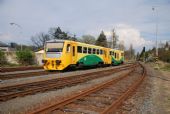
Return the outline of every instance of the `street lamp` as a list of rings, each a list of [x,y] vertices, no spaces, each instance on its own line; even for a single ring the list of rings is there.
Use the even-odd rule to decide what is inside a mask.
[[[23,28],[18,24],[16,23],[8,23],[12,26],[15,26],[21,29]],[[22,43],[21,45],[21,52],[22,50]],[[20,33],[22,33],[21,31]]]
[[[21,30],[22,28],[19,24],[13,23],[8,23],[13,26],[13,25],[19,27]]]
[[[158,43],[157,39],[158,41],[157,35],[158,37],[158,12],[155,5],[154,7],[153,5],[152,10],[155,11],[156,19],[156,34],[155,32],[156,40],[156,55],[158,58]]]

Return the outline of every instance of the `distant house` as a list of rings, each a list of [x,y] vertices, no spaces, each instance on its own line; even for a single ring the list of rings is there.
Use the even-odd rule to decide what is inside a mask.
[[[0,41],[0,50],[5,51],[10,51],[10,47],[6,44]]]
[[[36,63],[41,66],[42,64],[43,66],[42,59],[43,61],[44,50],[40,50],[40,51],[35,52],[35,55]]]

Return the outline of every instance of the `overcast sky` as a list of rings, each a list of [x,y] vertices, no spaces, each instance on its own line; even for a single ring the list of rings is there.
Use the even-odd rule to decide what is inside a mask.
[[[111,30],[115,28],[116,32],[119,37],[119,40],[123,42],[128,49],[131,42],[136,49],[141,49],[144,45],[148,47],[152,47],[155,43],[155,36],[156,20],[158,24],[158,40],[161,41],[170,40],[170,0],[0,0],[0,40],[6,43],[13,42],[28,44],[32,44],[31,43],[30,37],[38,33],[43,32],[47,33],[50,27],[55,27],[60,26],[63,31],[69,32],[75,34],[79,37],[86,34],[90,34],[96,37],[100,34],[101,30],[103,30],[109,39]],[[17,26],[12,26],[8,23],[12,22],[18,24],[21,28]],[[155,7],[155,11],[151,10],[153,5]]]

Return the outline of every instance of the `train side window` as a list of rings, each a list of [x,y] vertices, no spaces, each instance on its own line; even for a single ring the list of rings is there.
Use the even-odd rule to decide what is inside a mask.
[[[88,48],[88,54],[91,54],[92,48]]]
[[[112,53],[113,57],[114,55],[114,50]]]
[[[83,47],[83,53],[87,53],[87,47]]]
[[[73,56],[75,56],[75,46],[73,46]]]
[[[67,44],[67,50],[65,51],[70,52],[70,46],[71,48],[70,44]]]
[[[122,54],[121,52],[121,56],[124,56],[123,52]]]
[[[110,51],[110,55],[112,55],[112,51]]]
[[[93,48],[93,54],[96,54],[96,49]]]
[[[115,58],[117,58],[117,54],[115,52]]]
[[[103,54],[103,50],[100,50],[100,54],[102,55]]]
[[[82,53],[82,46],[78,46],[77,49],[77,51],[78,53]]]
[[[97,54],[99,54],[99,49],[97,49]]]

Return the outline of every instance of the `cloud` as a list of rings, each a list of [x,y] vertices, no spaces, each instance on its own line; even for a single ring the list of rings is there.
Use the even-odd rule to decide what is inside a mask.
[[[13,41],[13,36],[11,34],[7,33],[1,34],[0,32],[0,41],[6,42],[9,43],[8,41]]]
[[[108,37],[110,35],[109,31],[111,31],[117,25],[121,23],[126,23],[127,25],[123,25],[123,28],[118,28],[119,37],[123,39],[128,48],[130,44],[126,42],[132,41],[131,38],[135,41],[134,37],[137,38],[136,40],[141,42],[136,46],[134,43],[134,47],[140,45],[148,44],[148,40],[154,40],[155,32],[155,16],[151,8],[154,3],[159,3],[158,12],[158,40],[168,40],[170,36],[169,32],[170,28],[170,17],[169,13],[170,9],[168,0],[164,1],[158,0],[150,0],[152,1],[144,0],[132,0],[126,1],[106,0],[102,1],[94,0],[84,0],[86,1],[78,0],[74,0],[70,1],[66,0],[59,1],[59,0],[44,1],[40,0],[14,0],[16,1],[8,0],[0,0],[0,17],[4,17],[0,19],[0,33],[7,34],[5,33],[10,33],[13,37],[9,39],[9,34],[7,35],[9,40],[7,41],[9,42],[13,41],[18,43],[22,43],[26,44],[31,43],[30,37],[40,32],[44,32],[47,33],[49,28],[54,27],[60,26],[62,30],[74,34],[79,37],[85,34],[90,34],[98,37],[101,31],[103,29]],[[15,26],[8,25],[12,22],[19,24],[22,28],[21,30]],[[7,40],[1,37],[1,41]],[[132,25],[134,27],[128,26],[128,25]],[[128,30],[126,33],[126,29]],[[22,32],[22,34],[19,33]]]
[[[141,37],[140,31],[137,29],[129,25],[123,24],[117,24],[115,29],[117,36],[118,34],[119,41],[123,42],[121,41],[123,41],[126,48],[129,48],[130,44],[132,44],[134,48],[140,48],[144,46],[153,46],[154,43],[151,41],[144,39],[146,38]],[[105,31],[106,36],[109,37],[111,36],[111,32],[109,31]]]

